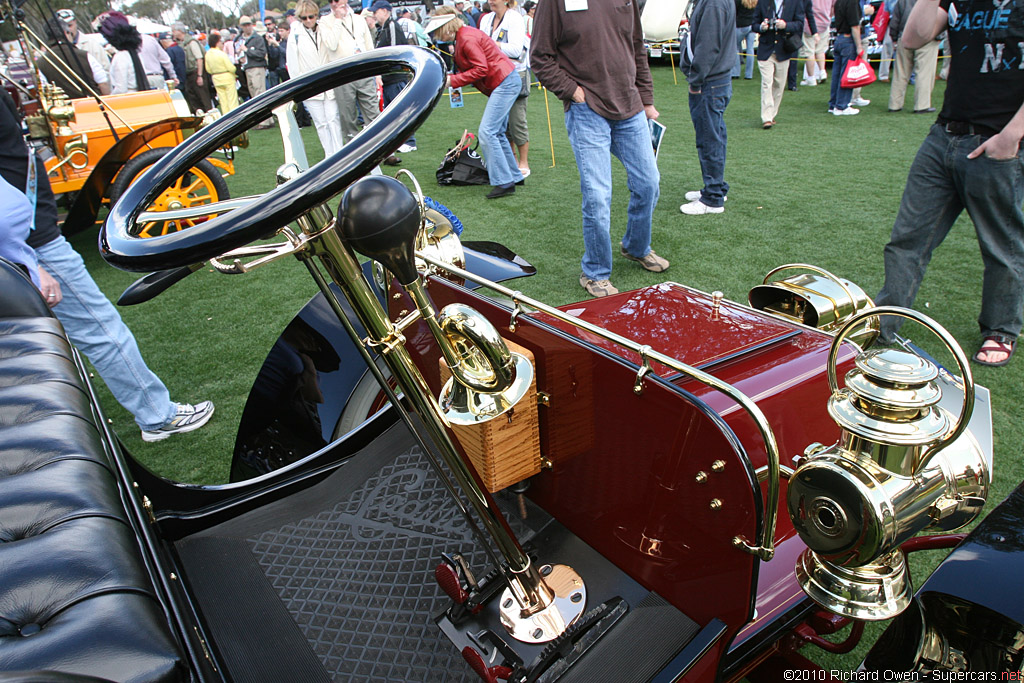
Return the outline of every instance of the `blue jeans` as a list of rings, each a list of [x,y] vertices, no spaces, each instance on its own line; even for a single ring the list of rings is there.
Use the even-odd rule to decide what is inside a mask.
[[[745,55],[746,62],[745,73],[745,79],[752,79],[755,60],[754,57],[754,49],[755,33],[751,31],[749,26],[736,28],[736,42],[737,46],[736,61],[731,74],[733,78],[738,78],[741,74],[741,56]]]
[[[701,200],[705,205],[722,208],[729,186],[724,177],[726,158],[727,136],[724,113],[732,94],[731,78],[727,77],[714,82],[706,82],[699,94],[689,93],[689,109],[695,132],[695,140],[704,183]]]
[[[383,106],[386,107],[393,101],[406,86],[406,82],[384,83],[382,89],[382,98]],[[405,143],[412,146],[416,146],[415,136],[413,133]],[[370,121],[375,119],[376,115],[367,116],[364,112],[364,121],[368,119]]]
[[[885,283],[876,300],[877,305],[912,306],[933,251],[945,238],[958,216],[966,209],[974,225],[984,264],[981,310],[978,320],[982,336],[999,334],[1015,339],[1021,331],[1024,306],[1024,189],[1024,151],[1019,151],[1017,157],[1009,160],[994,160],[984,156],[969,160],[966,156],[985,139],[976,135],[952,136],[940,125],[934,124],[920,148],[911,167],[891,238],[884,251]],[[882,318],[882,340],[891,341],[902,320],[891,316]]]
[[[627,211],[627,225],[622,244],[630,255],[642,258],[650,251],[653,212],[659,197],[660,175],[654,155],[649,126],[644,111],[624,120],[605,119],[583,103],[572,103],[565,115],[565,123],[580,175],[582,199],[584,253],[581,264],[583,275],[594,280],[609,280],[612,267],[612,254],[610,236],[611,199],[612,195],[611,154],[615,155],[625,167],[630,195]]]
[[[852,97],[853,89],[849,89],[840,87],[841,79],[848,63],[857,57],[854,44],[850,36],[841,35],[836,37],[833,48],[834,59],[830,92],[829,109],[845,110],[849,107]]]
[[[87,271],[80,255],[61,236],[36,249],[40,265],[59,282],[63,299],[53,310],[73,344],[89,358],[118,402],[134,415],[136,422],[142,430],[155,430],[163,426],[175,415],[176,405],[170,401],[168,390],[159,378],[146,366],[134,338],[115,308],[99,289]]]
[[[509,113],[518,96],[522,86],[521,76],[512,70],[488,98],[478,131],[479,139],[485,155],[485,161],[491,186],[508,185],[523,179],[505,132],[508,124]]]

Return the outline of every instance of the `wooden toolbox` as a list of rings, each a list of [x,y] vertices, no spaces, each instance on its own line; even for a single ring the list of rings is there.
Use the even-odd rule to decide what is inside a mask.
[[[534,375],[527,393],[510,411],[492,420],[474,425],[453,425],[453,429],[462,447],[487,489],[492,493],[517,483],[540,472],[541,460],[538,415],[536,375]],[[527,349],[506,340],[510,351],[525,355],[534,366],[534,355]],[[452,376],[442,356],[440,360],[440,370],[442,385]]]

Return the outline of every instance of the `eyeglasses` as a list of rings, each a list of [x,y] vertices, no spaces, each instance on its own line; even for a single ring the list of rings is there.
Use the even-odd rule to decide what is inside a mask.
[[[300,19],[304,21],[307,20],[313,19],[317,19],[319,15],[307,15],[303,16],[300,16]]]
[[[330,0],[330,4],[338,4],[344,1],[342,0]]]

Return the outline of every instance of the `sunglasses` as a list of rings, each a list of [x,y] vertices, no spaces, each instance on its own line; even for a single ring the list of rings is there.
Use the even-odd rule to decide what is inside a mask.
[[[307,15],[303,16],[298,17],[303,21],[313,19],[317,19],[319,15]]]

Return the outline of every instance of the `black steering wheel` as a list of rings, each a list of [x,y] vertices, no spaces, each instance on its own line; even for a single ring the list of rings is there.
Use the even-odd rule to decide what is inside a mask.
[[[334,62],[259,95],[183,142],[133,183],[112,208],[99,234],[101,256],[109,263],[124,270],[141,272],[179,268],[201,262],[271,235],[308,210],[331,199],[387,158],[425,121],[442,94],[447,70],[438,55],[420,47],[401,46],[379,49]],[[138,217],[170,184],[211,153],[270,116],[272,110],[288,102],[297,101],[356,80],[393,73],[410,73],[412,78],[393,103],[341,150],[246,206],[219,215],[186,230],[142,239],[131,234]]]

